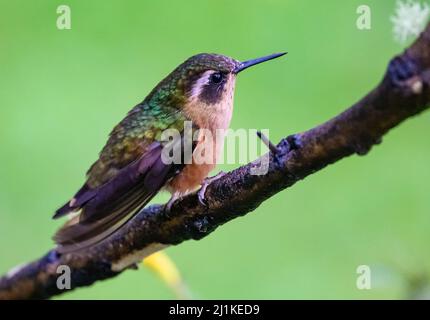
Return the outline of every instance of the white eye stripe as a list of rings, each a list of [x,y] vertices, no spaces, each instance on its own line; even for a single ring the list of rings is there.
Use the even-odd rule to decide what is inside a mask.
[[[202,91],[204,86],[208,84],[210,80],[210,76],[217,71],[212,70],[208,70],[204,72],[200,77],[193,85],[191,91],[191,97],[195,97],[199,96]]]

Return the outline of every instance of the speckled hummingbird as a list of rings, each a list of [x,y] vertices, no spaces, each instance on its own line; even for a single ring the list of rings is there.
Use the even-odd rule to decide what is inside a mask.
[[[132,109],[127,115],[113,130],[97,161],[88,169],[86,182],[70,201],[55,212],[54,219],[73,213],[73,217],[54,236],[59,252],[69,252],[83,249],[98,243],[116,231],[135,215],[163,188],[173,194],[167,205],[167,210],[177,198],[195,190],[200,186],[199,199],[203,201],[208,173],[216,166],[216,161],[211,164],[206,163],[198,164],[193,161],[187,164],[163,163],[161,155],[164,144],[160,141],[163,130],[169,129],[184,130],[184,121],[192,121],[193,128],[204,128],[211,131],[228,129],[232,114],[235,83],[237,74],[249,67],[281,56],[286,53],[278,53],[242,62],[223,55],[206,53],[193,56],[181,64],[154,88],[146,98]],[[219,155],[224,143],[224,137],[212,144],[214,154]],[[205,143],[203,138],[196,143]]]

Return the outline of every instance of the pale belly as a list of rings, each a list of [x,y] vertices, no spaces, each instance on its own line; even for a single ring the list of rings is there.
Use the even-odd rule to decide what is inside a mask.
[[[184,113],[197,124],[198,128],[206,128],[212,138],[211,143],[205,143],[204,133],[199,136],[198,143],[193,154],[193,159],[192,163],[185,166],[181,172],[168,183],[165,187],[169,192],[183,195],[193,191],[200,187],[204,180],[214,168],[215,168],[224,145],[224,141],[225,131],[217,132],[217,130],[226,130],[229,126],[232,114],[233,104],[233,98],[235,79],[233,75],[224,90],[224,96],[219,103],[211,105],[203,105],[199,100],[192,101],[184,107]],[[195,161],[195,154],[198,149],[213,150],[207,158],[211,158],[211,161]]]
[[[185,166],[183,170],[167,184],[166,189],[173,194],[173,193],[177,193],[183,195],[193,191],[197,189],[201,185],[204,180],[215,167],[215,164],[190,164]]]
[[[214,139],[214,144],[206,144],[203,138],[199,143],[198,143],[193,154],[193,159],[191,164],[187,164],[180,173],[171,180],[166,186],[166,188],[169,192],[183,195],[193,191],[200,187],[203,181],[216,166],[220,154],[224,144],[224,136],[217,139]],[[211,150],[210,155],[206,158],[199,157],[195,154],[203,150]]]

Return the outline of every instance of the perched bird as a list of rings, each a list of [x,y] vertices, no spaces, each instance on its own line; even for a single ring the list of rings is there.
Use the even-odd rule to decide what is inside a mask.
[[[127,115],[113,130],[97,161],[88,169],[86,182],[69,202],[56,211],[54,219],[73,213],[72,217],[54,236],[59,252],[67,252],[79,250],[92,246],[103,240],[117,230],[142,209],[160,190],[164,189],[173,194],[167,209],[178,197],[195,190],[202,185],[198,198],[204,200],[205,179],[216,164],[216,160],[212,163],[195,163],[193,153],[191,161],[179,163],[164,163],[162,155],[164,144],[161,137],[164,130],[173,129],[183,132],[185,121],[191,121],[194,129],[198,130],[203,128],[212,132],[229,127],[232,114],[235,83],[237,74],[249,67],[281,56],[286,53],[279,53],[243,62],[218,54],[198,54],[186,60],[157,85],[144,100],[133,108]],[[224,136],[211,144],[215,159],[223,147]],[[198,139],[193,147],[206,143],[204,139]]]

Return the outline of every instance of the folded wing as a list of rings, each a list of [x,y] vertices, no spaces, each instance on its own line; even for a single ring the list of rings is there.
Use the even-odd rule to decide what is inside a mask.
[[[183,164],[164,163],[162,155],[163,145],[158,142],[153,142],[140,157],[123,168],[108,182],[94,189],[90,188],[86,184],[78,191],[73,200],[65,205],[56,212],[55,218],[77,210],[81,210],[80,215],[73,219],[57,232],[53,239],[59,244],[58,252],[67,252],[80,250],[96,244],[110,235],[141,210],[157,193],[166,183],[183,168]]]

